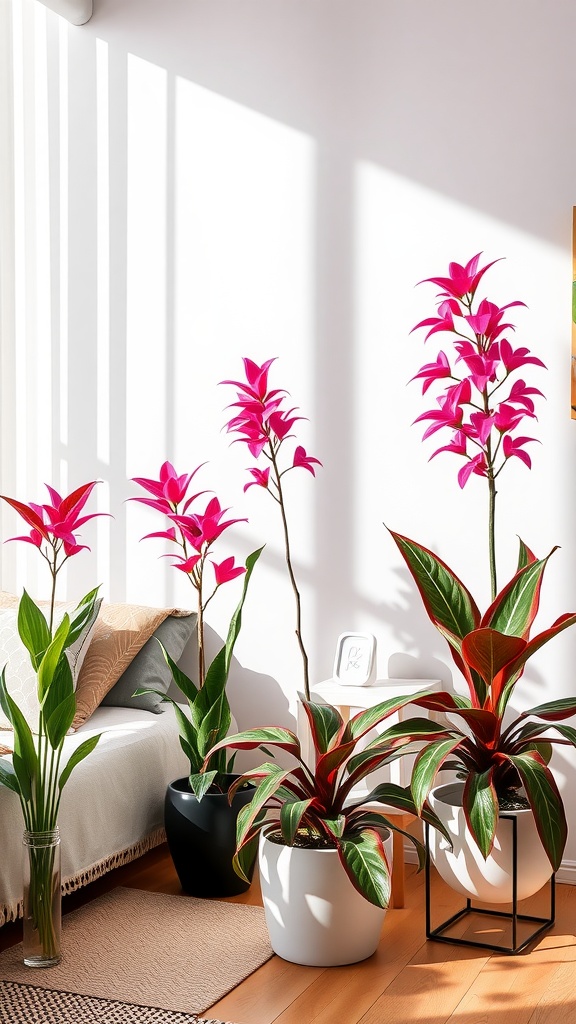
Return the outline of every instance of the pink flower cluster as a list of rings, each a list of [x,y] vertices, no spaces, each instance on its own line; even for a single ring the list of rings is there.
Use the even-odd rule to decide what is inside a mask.
[[[94,513],[82,516],[80,514],[98,481],[92,481],[79,487],[64,498],[51,485],[45,485],[50,495],[51,503],[42,505],[34,503],[25,504],[3,495],[2,497],[25,521],[32,528],[28,535],[13,537],[8,539],[30,543],[41,550],[45,542],[52,548],[51,562],[55,568],[58,555],[63,551],[64,557],[61,563],[67,558],[87,548],[87,545],[79,544],[76,534],[81,526],[97,516],[106,513]]]
[[[178,475],[173,465],[167,461],[160,467],[159,480],[133,477],[133,481],[154,497],[137,497],[130,499],[151,507],[167,516],[175,525],[146,535],[141,539],[162,538],[182,548],[182,554],[174,552],[168,557],[175,557],[174,566],[188,575],[196,589],[201,593],[204,563],[215,542],[230,526],[247,519],[223,519],[228,509],[223,509],[217,497],[209,499],[203,512],[192,511],[192,505],[206,492],[202,491],[188,495],[191,481],[203,464],[188,474]],[[245,566],[236,566],[233,557],[229,557],[218,563],[210,560],[214,570],[216,587],[236,578],[245,572]],[[203,602],[204,609],[208,601]]]
[[[268,389],[268,372],[275,358],[267,360],[260,366],[248,358],[243,358],[246,381],[228,380],[221,382],[239,388],[236,401],[229,406],[241,410],[226,423],[227,431],[240,435],[235,440],[245,443],[253,457],[257,460],[263,453],[273,465],[279,450],[284,441],[292,436],[291,431],[294,424],[304,418],[293,414],[298,410],[282,408],[288,393],[283,389]],[[303,446],[297,446],[293,454],[292,463],[283,470],[281,475],[295,468],[305,468],[315,476],[314,464],[321,464],[318,459],[308,456]],[[253,479],[245,485],[244,490],[255,485],[268,489],[278,498],[277,491],[272,490],[270,475],[271,466],[261,469],[257,467],[248,469]]]
[[[443,350],[439,351],[435,361],[424,365],[413,379],[422,379],[422,394],[439,381],[449,382],[436,399],[437,405],[418,416],[415,422],[428,421],[423,440],[443,428],[453,432],[449,443],[437,448],[431,458],[444,451],[455,453],[465,460],[457,475],[462,488],[473,473],[495,480],[510,457],[517,457],[530,469],[532,461],[524,446],[535,439],[518,432],[525,418],[535,419],[533,396],[542,396],[542,392],[530,386],[520,377],[511,382],[510,375],[530,363],[545,368],[544,363],[523,347],[514,348],[505,334],[515,329],[511,323],[503,322],[505,311],[514,306],[524,306],[524,302],[514,301],[500,307],[485,298],[475,303],[478,286],[485,273],[497,260],[479,268],[480,252],[464,266],[450,262],[448,277],[433,277],[425,280],[439,286],[437,315],[420,321],[413,329],[428,328],[425,340],[439,332],[453,334],[455,355],[452,362]]]

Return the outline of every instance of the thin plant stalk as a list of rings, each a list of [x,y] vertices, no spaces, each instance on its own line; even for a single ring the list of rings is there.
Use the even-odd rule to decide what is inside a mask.
[[[270,439],[269,446],[270,460],[273,467],[278,495],[277,500],[280,507],[281,519],[283,528],[285,552],[285,560],[290,581],[294,595],[296,608],[296,628],[295,632],[301,655],[303,667],[303,681],[306,700],[310,701],[309,668],[309,662],[307,652],[303,641],[301,624],[302,620],[301,609],[301,597],[292,565],[290,541],[281,480],[281,475],[277,462],[275,450]]]

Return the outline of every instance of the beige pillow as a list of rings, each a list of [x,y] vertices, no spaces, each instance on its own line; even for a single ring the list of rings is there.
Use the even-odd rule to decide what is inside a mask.
[[[71,729],[76,730],[87,721],[159,625],[170,615],[185,616],[191,613],[187,610],[168,608],[163,609],[131,604],[110,604],[102,603],[92,639],[79,674],[76,690],[77,711]]]

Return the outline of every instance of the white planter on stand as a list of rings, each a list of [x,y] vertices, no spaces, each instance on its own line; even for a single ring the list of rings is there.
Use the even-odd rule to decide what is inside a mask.
[[[431,859],[442,878],[454,890],[483,903],[499,904],[512,903],[512,823],[504,819],[499,820],[493,849],[486,861],[472,838],[466,823],[462,802],[463,782],[456,782],[437,787],[429,793],[429,804],[448,830],[453,842],[452,851],[446,840],[434,828],[429,830],[429,842]],[[508,816],[513,816],[517,819],[518,851],[517,876],[517,900],[522,901],[540,890],[551,877],[552,869],[539,837],[531,809],[504,812]]]
[[[267,927],[274,952],[288,961],[309,966],[336,966],[361,961],[374,953],[379,942],[386,911],[371,904],[353,887],[341,864],[336,850],[290,847],[270,841],[264,832],[260,836],[259,857],[260,880]],[[391,862],[391,835],[386,841],[387,856]]]

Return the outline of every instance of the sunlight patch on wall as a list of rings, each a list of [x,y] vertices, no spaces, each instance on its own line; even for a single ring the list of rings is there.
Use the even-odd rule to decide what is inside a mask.
[[[258,650],[256,667],[264,670],[272,655],[266,649],[267,638],[275,635],[265,619],[284,615],[292,622],[292,596],[286,575],[279,517],[270,497],[254,488],[242,494],[251,458],[244,445],[232,445],[222,429],[226,418],[224,407],[236,398],[233,387],[218,387],[218,381],[243,377],[243,355],[260,362],[278,356],[270,372],[271,385],[289,389],[293,400],[313,424],[315,391],[316,183],[316,143],[308,136],[179,77],[175,82],[174,165],[174,453],[179,467],[190,468],[209,460],[199,479],[201,485],[215,488],[234,514],[250,518],[229,535],[237,558],[265,542],[267,549],[251,584],[253,606],[261,609],[257,644],[251,636],[249,623],[241,641]],[[286,482],[297,570],[306,604],[308,637],[313,635],[312,600],[299,568],[314,565],[314,483],[306,473],[294,473]],[[210,609],[214,628],[223,627],[230,610],[226,593]],[[298,425],[298,435],[310,450],[312,426],[305,421]]]
[[[97,427],[96,438],[97,458],[107,465],[110,458],[110,284],[110,179],[109,169],[110,153],[109,123],[108,43],[96,40],[96,108],[97,156],[96,194],[97,212],[97,371]]]
[[[167,337],[166,313],[167,207],[167,71],[129,54],[127,93],[127,271],[126,294],[126,452],[127,477],[145,474],[143,464],[156,470],[166,457],[167,411],[166,389]],[[134,591],[145,592],[150,565],[135,544],[127,548],[127,576]],[[129,523],[139,523],[141,518],[131,504],[128,511]],[[129,536],[138,537],[142,532],[137,525],[129,528]]]
[[[68,32],[63,21],[59,31],[59,77],[58,81],[59,97],[59,242],[60,249],[59,284],[60,330],[56,344],[59,348],[59,434],[61,443],[64,448],[68,443],[68,315],[69,300],[68,277],[68,238],[69,220],[68,213],[69,191],[69,153],[68,149],[69,127],[69,98],[68,79],[69,71]]]
[[[314,392],[314,359],[315,145],[309,137],[185,80],[176,79],[175,166],[175,406],[177,423],[187,425],[193,436],[201,434],[208,440],[218,438],[224,419],[223,406],[233,398],[233,391],[215,387],[220,379],[242,376],[242,355],[260,362],[272,356],[280,356],[270,375],[290,389],[310,415]]]
[[[309,137],[185,80],[176,79],[176,321],[179,364],[186,380],[200,354],[212,366],[227,366],[230,375],[239,375],[241,363],[231,364],[228,353],[243,353],[259,360],[282,352],[282,370],[290,376],[297,373],[300,395],[304,403],[313,394],[312,381],[301,378],[304,357],[311,342],[314,269],[315,146]],[[211,394],[196,415],[203,418],[214,403]],[[178,393],[180,409],[185,406],[185,388]],[[217,350],[224,344],[224,360]]]

